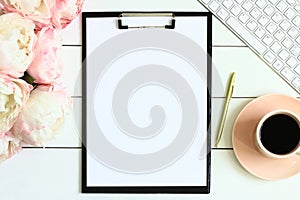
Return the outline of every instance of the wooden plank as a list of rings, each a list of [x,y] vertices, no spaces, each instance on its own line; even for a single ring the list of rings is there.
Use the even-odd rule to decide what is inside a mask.
[[[214,150],[212,153],[212,168],[211,193],[208,195],[168,195],[164,194],[142,195],[90,194],[80,194],[80,187],[81,182],[80,173],[80,150],[76,149],[69,150],[35,149],[25,149],[16,156],[0,165],[0,185],[1,191],[0,198],[6,200],[25,199],[38,200],[42,198],[44,200],[63,199],[82,200],[97,200],[101,199],[120,200],[154,200],[158,198],[166,200],[205,200],[212,199],[216,200],[231,199],[243,199],[247,200],[260,199],[272,199],[279,200],[287,197],[296,197],[299,193],[298,187],[300,183],[299,175],[286,179],[278,181],[267,181],[257,178],[245,170],[239,163],[235,157],[233,151],[223,150]]]
[[[81,47],[65,46],[62,49],[63,72],[63,79],[64,83],[66,86],[69,94],[73,96],[81,96],[82,92],[82,76],[81,72],[82,64]]]
[[[86,0],[84,6],[83,11],[89,11],[87,12],[96,11],[146,11],[144,10],[151,11],[156,11],[160,10],[165,11],[205,11],[204,7],[196,0],[163,0],[165,1],[157,0],[151,0],[153,1],[145,0],[113,0],[115,1],[107,0],[96,0],[98,1],[92,0]]]
[[[222,133],[222,137],[218,146],[218,148],[232,148],[232,129],[235,121],[237,117],[240,112],[249,102],[253,100],[253,98],[237,98],[239,99],[233,98],[230,102],[228,111],[225,123],[223,132]],[[212,130],[212,148],[215,148],[215,143],[220,123],[221,117],[223,111],[225,98],[216,98],[212,99],[212,120],[211,124]]]
[[[212,44],[215,46],[247,46],[237,37],[223,24],[215,17],[213,17],[212,26],[213,31]]]
[[[211,199],[219,200],[226,199],[241,199],[245,200],[262,199],[272,199],[277,200],[296,197],[299,195],[299,191],[298,187],[300,183],[299,175],[286,179],[278,181],[268,181],[260,179],[249,173],[240,165],[238,161],[234,155],[233,151],[217,150],[219,151],[213,151],[212,160],[212,190]],[[275,170],[276,166],[274,168],[269,170]]]
[[[68,25],[62,32],[62,41],[63,45],[80,45],[82,44],[81,39],[81,23],[81,13],[77,18]]]
[[[20,153],[0,165],[0,185],[1,191],[0,198],[5,200],[26,199],[50,199],[80,199],[79,191],[80,175],[79,177],[80,171],[79,150],[57,150],[35,149],[25,149]]]
[[[140,0],[130,1],[126,0],[116,1],[98,1],[86,0],[85,5],[83,9],[84,12],[94,12],[119,10],[130,11],[160,11],[190,11],[199,12],[201,11],[206,12],[207,10],[199,3],[195,0],[184,0],[186,1],[178,0],[152,1]],[[212,45],[233,46],[246,46],[232,33],[220,22],[213,16],[213,38]],[[63,30],[63,45],[82,45],[81,36],[81,15]]]

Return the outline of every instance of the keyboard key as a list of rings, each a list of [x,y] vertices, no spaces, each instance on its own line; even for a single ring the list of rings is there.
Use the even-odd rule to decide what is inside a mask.
[[[276,57],[272,52],[268,51],[264,56],[264,57],[267,61],[268,62],[271,64],[276,58]]]
[[[300,78],[298,77],[294,78],[294,80],[292,82],[292,83],[295,87],[299,89],[300,87]]]
[[[277,26],[273,23],[271,21],[271,24],[270,22],[266,28],[268,31],[268,32],[273,33],[277,30]]]
[[[276,6],[276,8],[282,12],[287,8],[287,3],[286,5],[283,1],[279,1],[279,2]]]
[[[252,31],[257,27],[257,23],[253,20],[250,20],[247,24],[246,26]]]
[[[271,17],[272,19],[275,23],[279,23],[283,18],[283,17],[280,13],[276,13]]]
[[[262,15],[259,19],[258,22],[263,26],[265,26],[269,21],[269,20],[266,16]]]
[[[300,64],[298,64],[296,68],[294,70],[299,76],[300,74]]]
[[[300,16],[296,16],[292,21],[296,26],[296,27],[300,27]]]
[[[291,81],[295,75],[293,71],[287,67],[284,67],[282,71],[281,70],[281,74],[288,80]]]
[[[278,42],[274,42],[271,47],[270,47],[273,52],[275,53],[279,52],[279,51],[282,47]]]
[[[231,13],[236,16],[238,16],[240,14],[241,10],[241,8],[239,6],[235,5],[234,5],[231,10]]]
[[[283,62],[279,61],[281,60],[276,60],[274,64],[273,62],[273,65],[274,69],[278,70],[278,71],[282,69],[283,65],[284,65]]]
[[[231,9],[229,8],[232,6],[234,2],[231,0],[224,0],[223,4],[227,9]]]
[[[297,37],[296,41],[299,45],[300,43],[300,35],[299,37]]]
[[[275,4],[276,4],[278,0],[268,0],[270,3]]]
[[[256,8],[252,9],[252,11],[250,13],[251,16],[255,19],[257,19],[261,14],[261,12]]]
[[[294,5],[296,3],[295,0],[287,0],[287,3],[290,5]]]
[[[300,55],[300,47],[296,45],[292,45],[294,46],[290,49],[290,51],[294,56],[296,56]]]
[[[281,59],[284,60],[285,60],[289,57],[289,53],[284,49],[282,50],[281,50],[279,54],[278,54]]]
[[[246,14],[244,13],[242,13],[239,17],[238,19],[243,23],[246,23],[250,17]]]
[[[213,12],[217,11],[220,6],[220,4],[215,1],[213,1],[209,4],[209,8],[213,11],[215,11]]]
[[[250,1],[246,0],[242,5],[242,6],[246,11],[250,11],[253,6],[253,5]]]
[[[295,15],[296,13],[290,8],[288,9],[284,12],[284,14],[288,19],[292,19]]]
[[[254,33],[258,38],[262,38],[264,36],[265,32],[265,30],[263,28],[259,27],[259,29],[258,27]]]
[[[280,41],[285,37],[285,33],[281,30],[280,30],[276,31],[276,33],[274,35],[275,38]]]
[[[221,8],[217,13],[218,16],[223,20],[225,20],[229,15],[229,13],[223,8]]]
[[[263,43],[267,44],[265,45],[269,45],[273,42],[273,38],[268,35],[267,35],[263,38],[262,42],[263,40]]]
[[[266,0],[257,0],[256,3],[257,6],[262,9],[262,7],[263,9],[266,4],[267,3]]]
[[[264,12],[269,16],[271,16],[275,10],[272,6],[269,5],[265,7]]]
[[[293,42],[292,39],[291,41],[288,37],[286,38],[282,41],[282,43],[286,48],[290,48],[292,46]]]
[[[238,35],[248,43],[251,44],[252,48],[258,52],[259,54],[263,54],[266,50],[266,47],[250,33],[245,29],[243,25],[238,22],[237,20],[232,17],[230,17],[227,21],[228,25],[234,30],[240,34]]]
[[[296,66],[297,62],[297,60],[295,58],[291,57],[287,60],[286,64],[287,62],[288,66],[292,68]]]
[[[294,6],[295,10],[298,12],[300,12],[300,4],[298,4]]]
[[[295,38],[298,34],[299,32],[296,28],[292,27],[288,32],[289,36],[292,36],[290,37]]]
[[[285,31],[289,30],[288,29],[291,25],[287,20],[283,20],[280,24],[279,26]]]

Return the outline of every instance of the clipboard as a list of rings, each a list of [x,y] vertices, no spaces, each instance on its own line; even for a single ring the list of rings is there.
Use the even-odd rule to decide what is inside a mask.
[[[211,89],[212,17],[210,13],[203,12],[82,12],[82,44],[82,85],[83,89],[82,110],[82,193],[159,193],[182,194],[206,194],[210,192],[211,138],[210,128],[211,112]]]

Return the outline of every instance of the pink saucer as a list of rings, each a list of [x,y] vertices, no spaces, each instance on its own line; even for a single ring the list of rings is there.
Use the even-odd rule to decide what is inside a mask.
[[[236,156],[239,161],[244,168],[248,171],[254,175],[263,179],[272,180],[276,180],[286,178],[294,175],[300,172],[300,155],[294,155],[288,158],[280,159],[274,159],[266,157],[261,154],[257,148],[254,143],[254,137],[256,126],[259,120],[267,113],[273,110],[282,109],[286,109],[292,111],[300,117],[300,101],[295,98],[283,95],[272,94],[260,97],[254,100],[247,105],[240,113],[235,122],[233,130],[232,138],[233,148]]]

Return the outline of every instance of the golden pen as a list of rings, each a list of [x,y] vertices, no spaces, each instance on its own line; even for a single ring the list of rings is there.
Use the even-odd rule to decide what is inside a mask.
[[[215,147],[217,147],[221,139],[223,130],[224,128],[226,118],[229,105],[229,103],[231,99],[233,93],[235,78],[235,72],[231,73],[230,79],[227,90],[226,98],[224,107],[223,111],[219,128],[217,138],[215,145]]]

